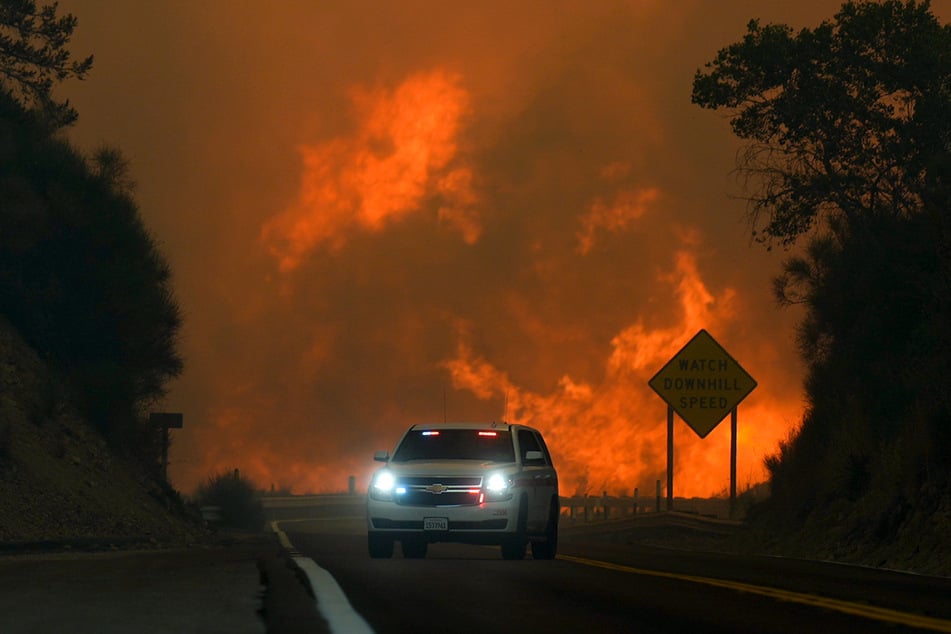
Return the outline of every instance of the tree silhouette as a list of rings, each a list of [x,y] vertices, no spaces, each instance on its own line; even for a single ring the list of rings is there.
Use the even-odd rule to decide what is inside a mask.
[[[951,100],[951,31],[937,22],[927,3],[891,1],[846,3],[832,21],[794,35],[788,25],[762,25],[753,20],[743,40],[720,51],[694,78],[692,101],[705,109],[728,109],[736,136],[751,141],[738,159],[738,172],[753,189],[749,199],[754,236],[765,242],[792,243],[824,217],[842,216],[852,231],[868,219],[883,215],[904,216],[921,211],[927,191],[941,185],[947,198],[947,180],[936,178],[936,172],[948,169],[947,158],[951,142],[951,118],[947,117]]]
[[[155,433],[147,425],[147,407],[164,394],[166,383],[180,373],[184,364],[176,348],[181,315],[172,293],[170,268],[145,227],[132,195],[134,187],[126,161],[119,150],[103,147],[87,159],[56,133],[77,118],[68,101],[58,101],[51,95],[54,83],[70,77],[84,78],[93,58],[73,62],[66,46],[78,21],[72,16],[56,17],[57,3],[41,6],[29,0],[0,1],[0,265],[0,310],[65,381],[89,422],[126,452],[152,462],[158,457]]]
[[[934,503],[920,497],[919,490],[937,490],[946,502],[951,488],[951,401],[945,378],[951,370],[951,223],[951,28],[938,22],[926,2],[887,0],[883,2],[847,2],[831,21],[795,34],[788,26],[750,22],[744,39],[724,49],[693,78],[693,102],[704,108],[727,110],[735,135],[749,142],[738,155],[737,170],[747,191],[749,219],[754,238],[770,247],[777,243],[789,249],[806,235],[805,247],[789,257],[773,287],[781,305],[800,304],[806,309],[797,337],[806,366],[807,409],[801,426],[769,461],[774,508],[784,508],[782,518],[828,517],[828,508],[845,501],[859,510],[852,520],[852,534],[880,540],[893,537],[914,515],[914,509]]]
[[[66,48],[78,21],[70,14],[57,18],[57,3],[38,6],[34,0],[3,0],[0,4],[0,84],[23,105],[43,112],[50,124],[55,128],[66,126],[76,121],[77,114],[67,100],[59,101],[52,96],[53,84],[74,76],[82,80],[91,67],[94,59],[91,55],[80,61],[72,60],[70,51]]]

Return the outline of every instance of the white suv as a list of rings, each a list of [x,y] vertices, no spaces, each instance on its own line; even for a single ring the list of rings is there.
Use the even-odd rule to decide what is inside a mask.
[[[560,509],[557,476],[542,435],[532,427],[503,423],[447,423],[412,426],[405,432],[392,455],[385,451],[376,452],[374,459],[387,464],[372,477],[367,498],[368,551],[372,558],[392,557],[394,541],[400,541],[404,558],[424,558],[430,542],[450,542],[500,545],[502,556],[507,559],[522,559],[530,542],[534,559],[553,559],[556,555]]]

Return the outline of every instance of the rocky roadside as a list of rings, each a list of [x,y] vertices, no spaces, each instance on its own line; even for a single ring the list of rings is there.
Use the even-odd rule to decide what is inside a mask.
[[[13,549],[30,545],[61,544],[67,547],[187,545],[205,540],[210,536],[197,511],[190,508],[172,488],[156,481],[112,453],[101,437],[82,421],[71,406],[62,389],[38,356],[8,325],[0,321],[0,510],[0,548]]]

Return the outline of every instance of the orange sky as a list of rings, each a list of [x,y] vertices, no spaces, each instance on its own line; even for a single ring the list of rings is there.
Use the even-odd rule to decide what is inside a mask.
[[[802,369],[793,347],[795,312],[776,309],[769,291],[784,255],[751,244],[738,184],[729,176],[737,146],[724,117],[690,105],[692,75],[722,47],[740,38],[750,17],[804,27],[833,16],[838,2],[566,1],[450,3],[430,2],[224,2],[101,3],[95,0],[61,0],[61,8],[80,18],[72,50],[96,56],[89,79],[62,88],[81,115],[70,136],[82,149],[115,144],[130,158],[143,216],[173,266],[175,289],[186,319],[181,343],[187,369],[158,409],[184,412],[185,428],[173,432],[171,476],[185,492],[216,471],[238,468],[261,486],[290,486],[295,492],[344,490],[352,473],[364,487],[375,449],[391,448],[406,425],[425,421],[506,419],[533,424],[547,433],[565,493],[652,491],[655,479],[665,480],[665,405],[646,383],[700,328],[706,328],[760,384],[739,409],[739,488],[764,479],[763,459],[796,425],[802,410]],[[711,495],[729,490],[729,423],[722,424],[703,441],[677,420],[675,490],[678,495]],[[940,19],[951,15],[951,0],[932,3]]]

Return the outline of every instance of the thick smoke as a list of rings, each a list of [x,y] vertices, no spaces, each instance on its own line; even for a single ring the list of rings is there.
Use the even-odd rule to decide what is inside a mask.
[[[186,323],[182,343],[188,369],[157,409],[184,412],[185,429],[175,431],[171,470],[175,484],[187,491],[215,471],[239,469],[263,487],[288,486],[297,492],[343,490],[351,473],[364,486],[373,449],[390,448],[406,425],[420,421],[502,419],[533,424],[547,433],[566,492],[651,490],[665,470],[665,405],[647,386],[648,379],[700,328],[707,328],[760,383],[740,409],[739,486],[764,479],[763,459],[794,428],[801,414],[801,371],[793,348],[795,313],[777,310],[768,290],[782,259],[750,243],[739,186],[729,176],[737,146],[723,118],[690,105],[692,74],[722,47],[740,38],[750,17],[802,27],[832,16],[835,4],[648,2],[349,3],[280,2],[116,3],[64,0],[60,8],[80,18],[74,50],[97,57],[91,79],[63,87],[81,114],[72,136],[82,148],[115,143],[131,158],[142,213],[172,262]],[[728,488],[729,424],[723,424],[702,442],[678,420],[676,436],[677,495],[709,495]]]

